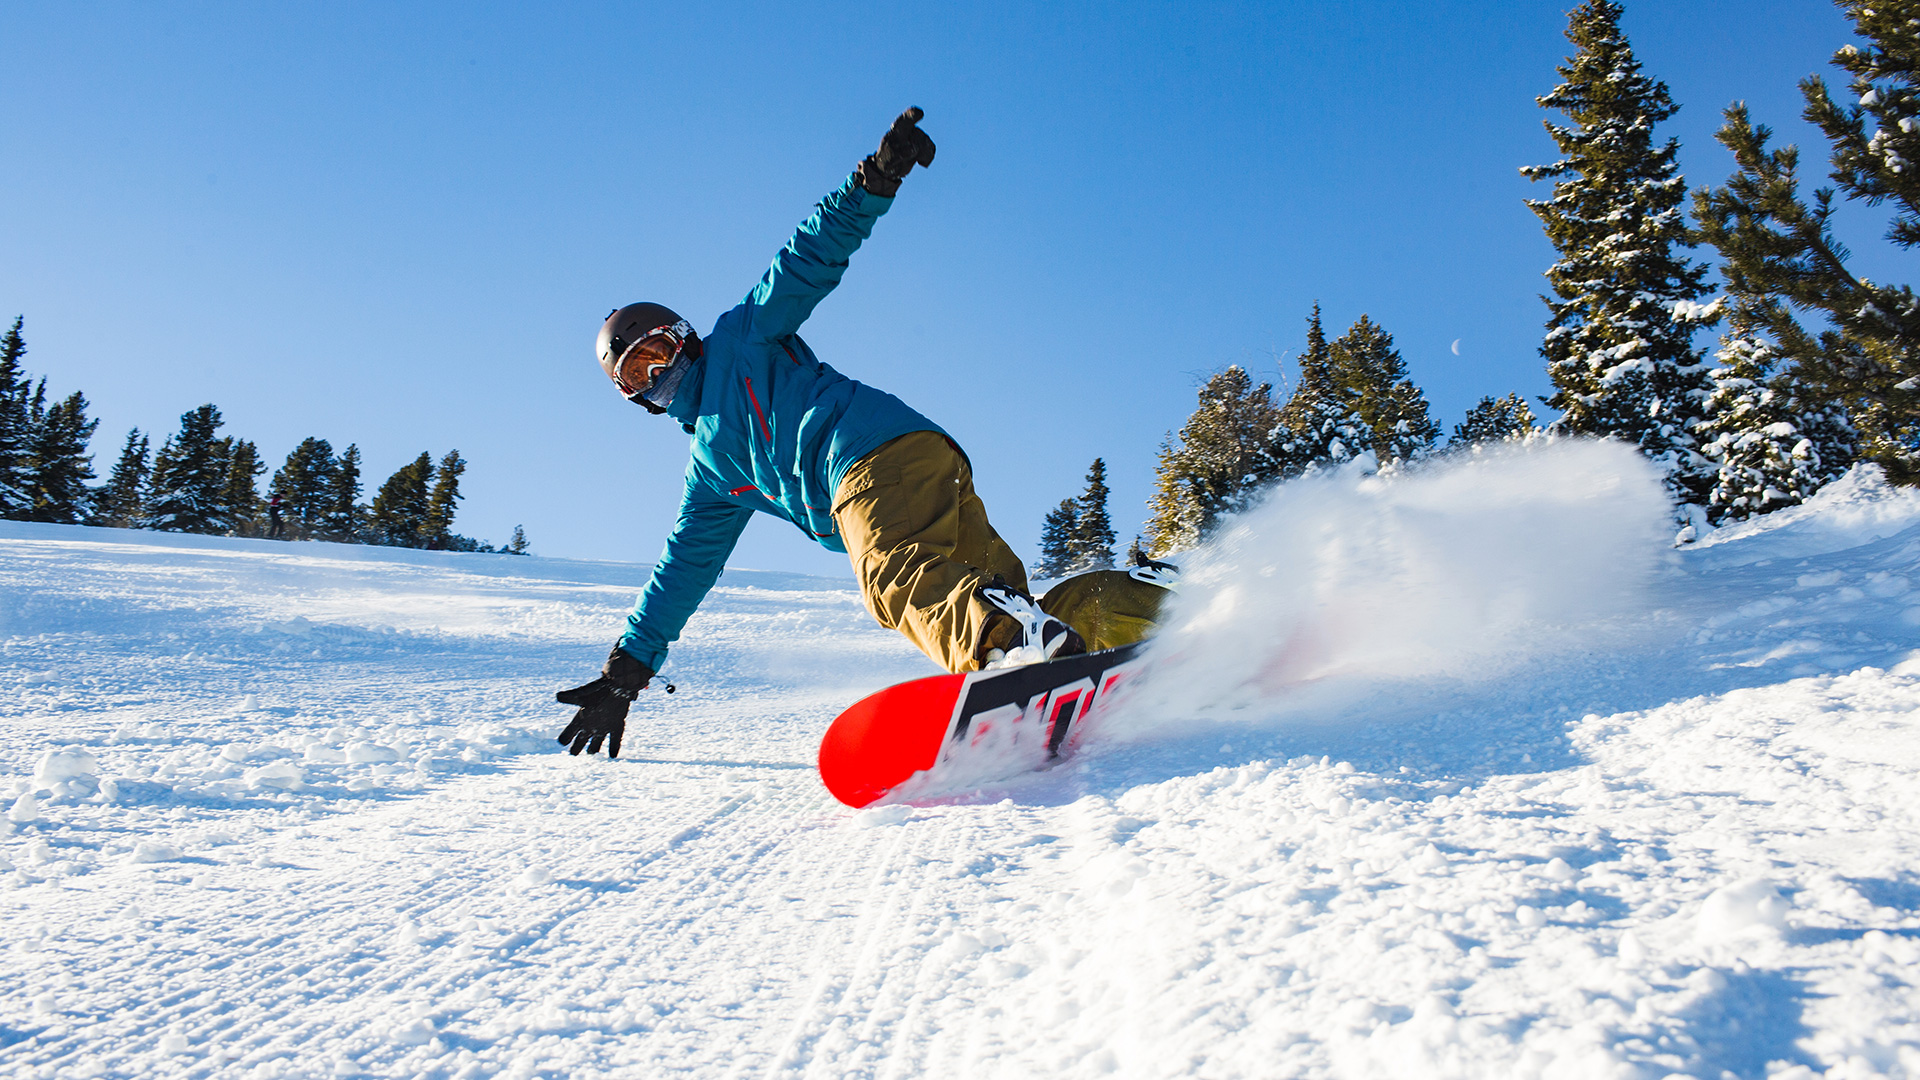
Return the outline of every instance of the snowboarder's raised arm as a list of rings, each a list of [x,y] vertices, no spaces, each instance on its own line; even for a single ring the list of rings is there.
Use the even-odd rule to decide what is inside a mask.
[[[690,470],[678,520],[648,581],[637,600],[617,648],[657,672],[665,661],[667,650],[716,581],[753,511],[724,501],[697,481]]]
[[[901,114],[883,138],[880,149],[862,161],[841,187],[820,201],[811,217],[802,222],[745,301],[751,339],[774,340],[795,333],[818,303],[841,281],[851,255],[871,233],[874,224],[889,208],[902,180],[915,164],[930,165],[936,152],[932,140],[916,126],[923,113],[915,107]]]

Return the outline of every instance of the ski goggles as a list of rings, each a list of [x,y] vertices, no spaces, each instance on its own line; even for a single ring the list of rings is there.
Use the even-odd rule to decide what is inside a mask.
[[[610,343],[609,352],[616,356],[610,373],[620,392],[630,401],[649,403],[662,408],[667,406],[691,362],[686,346],[693,333],[690,324],[683,320],[669,326],[657,327],[628,345],[617,336]]]

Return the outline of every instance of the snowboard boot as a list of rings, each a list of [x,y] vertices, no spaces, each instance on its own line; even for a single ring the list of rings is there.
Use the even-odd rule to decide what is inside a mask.
[[[976,656],[983,671],[1035,663],[1087,652],[1085,643],[1071,627],[1042,610],[1031,597],[1007,584],[997,575],[992,583],[978,587],[975,594],[996,611],[984,624]]]
[[[1076,629],[1089,651],[1102,651],[1138,642],[1154,634],[1177,581],[1177,568],[1164,563],[1136,565],[1126,570],[1104,569],[1075,574],[1060,581],[1037,600],[1043,610]]]

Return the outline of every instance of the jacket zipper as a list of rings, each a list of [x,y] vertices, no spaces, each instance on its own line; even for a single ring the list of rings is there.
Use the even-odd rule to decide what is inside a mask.
[[[773,443],[773,438],[770,429],[753,388],[750,377],[743,377],[750,400],[764,436],[769,444]]]
[[[744,381],[750,400],[766,441],[772,446],[773,438],[749,376],[742,376]],[[729,494],[738,495],[748,491],[759,493],[757,488],[750,485],[735,489]],[[781,346],[795,364],[799,365],[800,361],[783,341]],[[823,537],[834,535],[833,532],[822,533],[809,530],[814,536]],[[807,507],[809,509],[820,510],[824,508]]]

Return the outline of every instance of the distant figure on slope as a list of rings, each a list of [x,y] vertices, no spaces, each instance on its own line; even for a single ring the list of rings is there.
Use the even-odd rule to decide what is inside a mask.
[[[281,539],[284,531],[283,516],[283,500],[281,494],[273,493],[268,501],[269,519],[269,526],[268,539]]]
[[[678,521],[599,678],[556,696],[579,711],[559,738],[574,753],[619,752],[629,703],[662,666],[668,649],[716,580],[752,512],[766,512],[790,521],[822,546],[849,554],[867,608],[882,625],[899,631],[951,673],[978,669],[1007,655],[1043,660],[1085,651],[1082,635],[1031,599],[1025,568],[989,522],[963,451],[938,425],[890,394],[847,378],[819,360],[796,332],[815,307],[839,282],[851,256],[888,208],[911,167],[934,161],[935,143],[917,127],[924,113],[912,107],[895,120],[880,144],[797,230],[744,301],[720,317],[704,339],[673,310],[643,302],[614,310],[600,330],[596,350],[601,367],[627,399],[680,423],[693,438]]]

